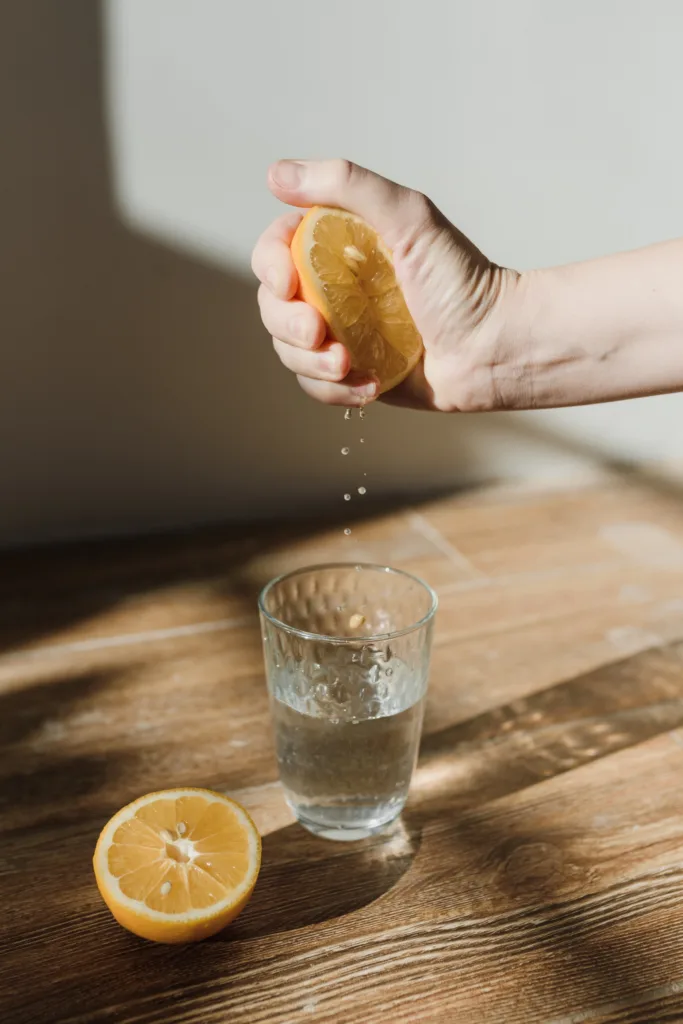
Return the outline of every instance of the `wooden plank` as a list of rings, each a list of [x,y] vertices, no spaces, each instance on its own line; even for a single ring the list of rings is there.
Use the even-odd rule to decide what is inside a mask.
[[[192,972],[180,974],[182,993],[161,984],[160,965],[170,971],[179,953],[142,945],[110,924],[86,873],[96,822],[44,824],[42,836],[34,831],[30,852],[32,887],[23,886],[1,962],[11,971],[17,955],[31,976],[57,942],[65,960],[47,992],[37,987],[29,1019],[55,1019],[75,993],[94,1020],[111,996],[104,968],[125,973],[130,1001],[116,1011],[120,1020],[211,1020],[249,1005],[247,1020],[286,1021],[315,979],[320,1020],[382,1020],[390,1005],[398,1020],[409,1020],[415,997],[438,1012],[456,1010],[462,1020],[477,1020],[471,1005],[488,1020],[544,1020],[551,1008],[572,1010],[571,998],[600,999],[618,987],[590,974],[594,937],[645,919],[649,937],[657,936],[657,963],[635,969],[635,948],[615,976],[621,986],[632,976],[634,992],[662,981],[680,950],[680,930],[671,930],[671,913],[683,885],[680,778],[683,750],[667,737],[628,747],[681,721],[681,652],[676,648],[666,652],[650,652],[545,694],[543,728],[521,708],[511,731],[518,742],[501,744],[490,721],[473,723],[457,736],[428,737],[403,835],[359,851],[329,846],[288,825],[268,838],[261,896],[223,939],[202,949],[228,942],[232,967],[226,977],[217,951],[191,953]],[[538,999],[538,957],[547,962],[541,974],[558,971],[557,992],[543,1002],[545,1016],[537,1017],[533,999],[524,1002],[524,1016],[511,1014],[511,1000],[520,1005],[520,985]],[[2,842],[10,877],[25,870],[25,829]],[[367,1010],[362,990],[369,971],[378,1000],[378,1012]],[[557,757],[557,727],[573,723],[573,732]],[[580,771],[569,771],[566,750],[579,751]],[[513,790],[512,796],[476,809],[480,802]],[[657,689],[639,694],[639,687],[654,680]],[[434,996],[434,975],[441,979],[439,999]],[[484,978],[493,991],[482,1003]],[[558,777],[542,783],[550,765]],[[38,924],[31,916],[36,904],[42,909]],[[91,950],[94,931],[98,936],[98,955]],[[68,877],[74,863],[81,866],[76,878]],[[623,753],[601,759],[621,744]],[[564,944],[574,933],[569,958]],[[576,739],[590,740],[588,751]],[[507,976],[514,969],[515,989]]]
[[[99,907],[90,885],[50,902],[51,914],[3,949],[2,969],[15,974],[19,965],[34,980],[21,1005],[9,1004],[16,1020],[218,1021],[227,1018],[281,1023],[296,1018],[313,1001],[317,1019],[380,1022],[391,1012],[396,1020],[543,1021],[625,1000],[679,976],[683,938],[676,923],[683,887],[680,775],[683,751],[666,738],[630,750],[569,776],[565,775],[477,811],[448,816],[448,802],[430,816],[398,857],[346,850],[323,855],[319,844],[297,831],[297,854],[277,870],[272,863],[278,849],[287,848],[289,829],[272,842],[261,894],[234,928],[216,941],[185,951],[148,946],[122,933]],[[45,963],[59,949],[59,975],[44,985]],[[343,920],[307,920],[311,904],[332,917],[343,912]],[[32,851],[41,875],[49,862],[50,851]],[[126,980],[115,994],[111,988],[111,974]],[[385,866],[372,877],[373,859]],[[78,915],[70,909],[77,894]]]
[[[617,537],[607,538],[608,557],[594,546],[606,522],[646,522],[677,539],[679,512],[661,496],[605,484],[577,495],[500,493],[465,497],[417,513],[368,523],[357,539],[438,583],[442,598],[425,735],[408,809],[392,836],[351,846],[318,841],[294,824],[276,779],[253,592],[278,567],[335,556],[339,535],[273,538],[267,549],[221,532],[204,541],[132,543],[71,564],[65,554],[17,556],[15,584],[23,602],[5,635],[9,647],[0,659],[0,897],[6,910],[0,917],[0,1018],[13,1024],[108,1021],[183,1024],[326,1022],[490,1022],[494,1024],[641,1024],[680,1020],[683,985],[683,788],[683,572],[674,557],[660,565],[653,533],[636,560]],[[98,831],[111,812],[142,791],[177,784],[208,785],[235,793],[252,811],[265,838],[263,871],[252,903],[225,934],[191,949],[155,947],[127,935],[111,920],[94,887],[89,863]],[[212,590],[220,554],[234,561],[227,591]],[[0,606],[10,608],[13,582],[5,576]],[[530,560],[522,566],[514,552],[528,543]],[[35,597],[37,624],[31,635],[29,614]],[[240,614],[216,618],[220,607]]]
[[[419,573],[436,588],[468,578],[475,572],[455,556],[450,558],[409,512],[352,522],[352,536],[345,536],[342,522],[325,529],[313,524],[201,531],[184,535],[133,541],[66,546],[53,552],[18,552],[6,555],[6,567],[0,585],[0,651],[23,650],[150,631],[183,628],[196,624],[223,622],[253,614],[260,589],[274,576],[303,566],[332,561],[376,562]]]
[[[465,495],[424,510],[424,515],[432,525],[487,577],[532,571],[573,569],[580,564],[615,564],[648,565],[662,569],[683,567],[683,512],[679,502],[655,490],[628,486],[622,481],[609,486],[603,485],[573,491],[559,490],[541,494],[523,490],[506,492],[508,500],[503,504]]]

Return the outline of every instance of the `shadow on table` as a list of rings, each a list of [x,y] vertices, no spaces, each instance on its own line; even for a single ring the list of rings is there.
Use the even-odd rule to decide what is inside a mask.
[[[499,903],[501,958],[532,950],[559,953],[565,970],[572,974],[577,1006],[582,1005],[582,993],[594,1004],[626,999],[643,988],[634,964],[648,957],[635,919],[628,931],[607,926],[636,916],[629,907],[619,907],[617,893],[600,891],[591,901],[591,861],[576,853],[588,837],[567,829],[547,801],[531,821],[529,812],[486,808],[492,802],[665,733],[683,724],[683,643],[673,643],[594,670],[424,738],[412,796],[404,816],[407,827],[423,834],[425,846],[437,845],[442,858],[452,857],[465,876],[477,879],[477,888],[486,892],[486,909],[470,918],[475,938],[477,921],[496,931],[496,914],[489,909]],[[596,822],[609,812],[599,795],[586,790],[586,807],[594,800]],[[634,794],[643,795],[634,779]]]
[[[313,837],[295,823],[267,836],[263,840],[263,865],[257,888],[247,908],[225,936],[217,936],[215,941],[232,941],[283,932],[318,924],[351,914],[388,894],[409,869],[419,849],[421,837],[420,830],[409,829],[402,823],[398,823],[388,835],[359,843],[335,844]]]
[[[41,682],[0,694],[0,813],[5,837],[14,827],[21,828],[22,822],[39,820],[44,827],[51,820],[67,820],[77,814],[80,800],[98,793],[108,777],[115,776],[119,770],[117,759],[91,750],[80,752],[77,745],[69,742],[69,727],[63,721],[73,706],[115,686],[118,676],[117,671],[70,672],[66,678]]]

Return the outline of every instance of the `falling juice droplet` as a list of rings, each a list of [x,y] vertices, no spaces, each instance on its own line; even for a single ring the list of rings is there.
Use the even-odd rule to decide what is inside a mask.
[[[344,500],[346,501],[350,501],[351,499],[351,494],[349,493],[345,493],[344,496]]]
[[[341,452],[342,455],[344,456],[348,455],[350,450],[349,447],[344,446],[346,447],[342,447]]]
[[[352,531],[351,530],[351,529],[347,527],[347,528],[344,529],[344,533],[346,536],[350,536]]]
[[[365,417],[365,411],[364,407],[361,407],[359,411],[359,415],[361,419],[364,419]]]
[[[362,436],[359,440],[361,444],[364,444],[365,442],[365,440]]]
[[[366,493],[366,488],[363,486],[362,486],[358,488],[358,493],[361,495],[365,495]]]
[[[352,416],[352,412],[351,408],[346,408],[344,414],[344,420],[348,421],[349,420],[350,420]]]

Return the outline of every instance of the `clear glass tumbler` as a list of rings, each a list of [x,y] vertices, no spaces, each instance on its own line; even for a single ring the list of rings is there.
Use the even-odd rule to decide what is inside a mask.
[[[436,596],[426,584],[407,573],[378,565],[337,564],[301,569],[270,582],[259,598],[265,661],[280,775],[286,796],[300,823],[315,834],[335,840],[359,840],[381,831],[399,816],[405,803],[418,751],[427,685]]]

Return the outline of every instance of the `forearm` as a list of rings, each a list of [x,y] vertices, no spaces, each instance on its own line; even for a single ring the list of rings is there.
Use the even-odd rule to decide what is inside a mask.
[[[549,407],[586,404],[683,390],[683,239],[597,260],[521,274],[515,289],[515,314],[511,317],[503,349],[509,354],[494,371],[502,405],[510,407]],[[518,400],[511,401],[516,379]]]

